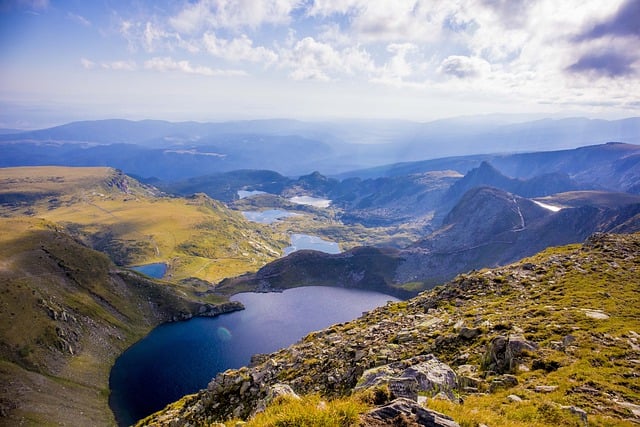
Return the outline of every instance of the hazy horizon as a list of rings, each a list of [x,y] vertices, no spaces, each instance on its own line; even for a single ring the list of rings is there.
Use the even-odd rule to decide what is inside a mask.
[[[200,0],[80,2],[45,0],[11,0],[0,3],[0,62],[0,128],[35,129],[74,121],[110,118],[212,121],[282,118],[309,120],[365,119],[402,119],[423,122],[452,117],[497,113],[555,117],[578,116],[613,119],[640,115],[640,68],[640,2],[633,0],[555,2],[551,0],[438,2],[406,0],[392,2],[361,0]]]

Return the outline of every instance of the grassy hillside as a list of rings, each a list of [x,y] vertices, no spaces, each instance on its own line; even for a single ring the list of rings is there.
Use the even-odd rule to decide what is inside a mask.
[[[157,282],[115,266],[106,255],[90,249],[69,235],[60,227],[45,220],[33,218],[0,218],[0,384],[0,425],[114,425],[114,420],[107,403],[109,370],[117,355],[160,323],[175,318],[188,317],[199,311],[202,304],[184,298],[174,285]]]
[[[583,426],[632,426],[640,422],[640,390],[638,376],[640,351],[640,235],[599,235],[592,236],[585,244],[553,248],[517,263],[499,269],[474,271],[405,302],[390,304],[365,314],[359,319],[310,334],[295,345],[272,354],[255,357],[252,366],[220,373],[205,390],[184,398],[140,423],[151,425],[202,425],[211,421],[250,416],[257,407],[264,404],[276,384],[286,384],[302,396],[302,400],[289,397],[275,399],[264,414],[249,421],[248,426],[297,425],[357,425],[358,414],[395,397],[391,386],[355,392],[354,387],[363,382],[364,371],[377,367],[383,371],[399,365],[412,367],[416,360],[431,354],[452,368],[458,376],[452,388],[421,389],[419,393],[428,397],[427,406],[449,415],[461,426]]]
[[[162,197],[153,188],[145,186],[113,169],[99,168],[40,167],[0,169],[0,215],[7,217],[31,216],[45,219],[63,226],[72,234],[94,248],[106,253],[119,265],[135,265],[153,262],[164,262],[168,264],[168,277],[176,281],[192,277],[212,281],[256,270],[267,262],[277,258],[288,242],[285,236],[274,233],[270,228],[248,222],[239,213],[230,211],[222,204],[202,195],[196,195],[189,199]]]
[[[108,405],[108,378],[111,365],[122,351],[162,322],[189,317],[195,314],[210,315],[239,307],[216,296],[200,297],[200,292],[211,288],[209,282],[257,269],[277,256],[288,242],[269,228],[247,222],[240,214],[205,196],[197,195],[189,199],[169,198],[112,168],[29,167],[0,169],[0,382],[5,386],[0,389],[0,425],[113,425],[115,421]],[[117,266],[145,264],[162,261],[168,265],[168,281],[155,281]]]

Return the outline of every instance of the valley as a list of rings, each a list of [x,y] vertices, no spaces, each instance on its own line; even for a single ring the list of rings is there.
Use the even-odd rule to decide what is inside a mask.
[[[610,143],[557,151],[505,154],[482,154],[394,164],[326,176],[317,171],[290,177],[273,170],[245,169],[187,176],[182,171],[158,176],[136,176],[137,168],[119,170],[117,160],[105,167],[69,166],[23,166],[0,169],[0,221],[2,225],[2,348],[3,378],[12,384],[0,398],[1,415],[8,420],[38,424],[49,418],[68,423],[74,411],[83,411],[90,425],[112,425],[116,422],[108,404],[110,368],[121,353],[159,324],[198,317],[211,317],[245,308],[233,296],[243,292],[260,292],[256,297],[265,304],[264,292],[282,292],[293,288],[327,286],[360,292],[373,291],[406,301],[372,311],[384,325],[403,325],[389,341],[389,351],[374,357],[378,344],[367,342],[352,351],[369,353],[363,360],[371,367],[387,361],[417,357],[427,347],[394,353],[412,327],[396,318],[398,313],[432,295],[447,295],[457,301],[482,301],[501,313],[498,301],[486,300],[480,287],[465,288],[465,278],[486,285],[482,275],[514,277],[494,283],[521,289],[521,266],[518,274],[490,271],[557,246],[582,243],[599,233],[634,236],[640,231],[640,147],[631,144]],[[209,409],[207,390],[171,406],[150,420],[161,424],[203,421],[189,405]],[[273,375],[300,393],[310,393],[319,371],[308,372],[296,365]],[[356,375],[364,365],[354,364],[348,381],[321,379],[319,391],[324,396],[349,400]],[[248,406],[234,397],[225,414],[204,410],[208,420],[248,416]],[[189,154],[168,144],[165,150],[176,168],[205,171],[212,165],[175,162],[172,156]],[[266,149],[303,143],[299,139],[270,137],[261,140]],[[623,260],[634,274],[635,240],[621,237],[627,256]],[[439,341],[429,348],[451,364],[449,341]],[[261,396],[274,382],[247,385]],[[304,355],[310,367],[325,359],[325,355]],[[128,140],[141,152],[157,143]],[[54,409],[70,398],[69,410],[56,415]],[[241,366],[234,362],[209,374],[219,378],[223,369]],[[451,333],[438,329],[425,342]],[[22,334],[23,325],[35,322],[31,334]],[[455,407],[434,404],[437,409],[456,413]],[[633,391],[625,392],[625,402],[636,402]],[[523,310],[535,304],[522,296]],[[40,393],[47,393],[46,403],[38,404]],[[263,356],[256,356],[251,369],[260,364]],[[589,406],[592,415],[599,417],[603,413]],[[106,141],[89,145],[107,149]],[[290,336],[284,347],[302,337]],[[353,325],[371,320],[367,314]],[[470,399],[484,405],[472,392]],[[148,413],[128,419],[127,424]]]

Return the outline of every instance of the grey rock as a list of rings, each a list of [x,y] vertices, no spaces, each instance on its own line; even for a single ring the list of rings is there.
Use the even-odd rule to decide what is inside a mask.
[[[470,340],[475,338],[482,334],[482,330],[479,328],[472,328],[462,327],[459,332],[459,336],[462,338]]]
[[[568,335],[563,338],[562,343],[564,347],[567,347],[574,344],[576,341],[576,337],[572,335]]]
[[[506,389],[511,388],[517,385],[518,381],[516,377],[512,375],[506,374],[495,378],[491,381],[489,389],[490,392],[494,392],[500,389]]]
[[[411,400],[403,398],[399,398],[384,406],[373,409],[361,417],[361,426],[366,427],[374,427],[394,425],[418,426],[429,427],[459,427],[459,424],[449,417],[443,414],[424,408],[415,402]]]
[[[561,409],[565,410],[579,417],[583,425],[586,426],[588,425],[588,420],[586,411],[582,409],[575,406],[561,406]]]
[[[389,389],[393,396],[399,398],[401,397],[410,399],[414,401],[418,401],[418,381],[414,378],[400,377],[402,378],[391,378],[388,383]]]
[[[551,386],[545,385],[535,386],[534,391],[535,391],[539,393],[550,393],[558,389],[558,386]]]
[[[258,401],[253,412],[252,411],[251,416],[254,416],[259,413],[264,411],[274,400],[280,397],[288,396],[294,399],[301,399],[289,385],[285,384],[278,383],[271,386],[268,390],[266,396]]]
[[[499,373],[505,373],[514,372],[520,361],[520,356],[526,351],[533,352],[537,351],[537,345],[527,340],[520,335],[512,335],[508,337],[498,336],[493,338],[489,345],[485,354],[482,366],[485,371],[493,371]]]
[[[364,389],[384,384],[388,384],[391,388],[391,383],[401,384],[406,387],[411,381],[399,381],[399,379],[409,379],[414,380],[417,386],[416,397],[417,399],[417,392],[425,392],[432,396],[438,393],[443,392],[454,401],[453,391],[457,389],[458,382],[456,373],[447,365],[439,361],[433,354],[423,356],[419,356],[399,362],[396,362],[370,369],[364,372],[357,384],[356,389]],[[409,397],[409,391],[408,389],[404,397]],[[410,395],[414,396],[411,390]]]

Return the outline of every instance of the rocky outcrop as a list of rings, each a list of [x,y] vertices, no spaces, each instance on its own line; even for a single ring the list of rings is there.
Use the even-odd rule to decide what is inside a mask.
[[[403,398],[399,398],[386,405],[376,408],[361,416],[361,427],[380,427],[387,426],[410,427],[459,427],[459,424],[449,417],[435,411],[429,410],[409,399]]]
[[[387,385],[393,396],[411,399],[417,401],[418,393],[433,396],[440,393],[455,401],[454,392],[457,388],[458,382],[456,374],[449,366],[439,361],[433,354],[422,356],[417,356],[409,359],[373,368],[365,371],[354,390],[365,389],[382,385]]]

